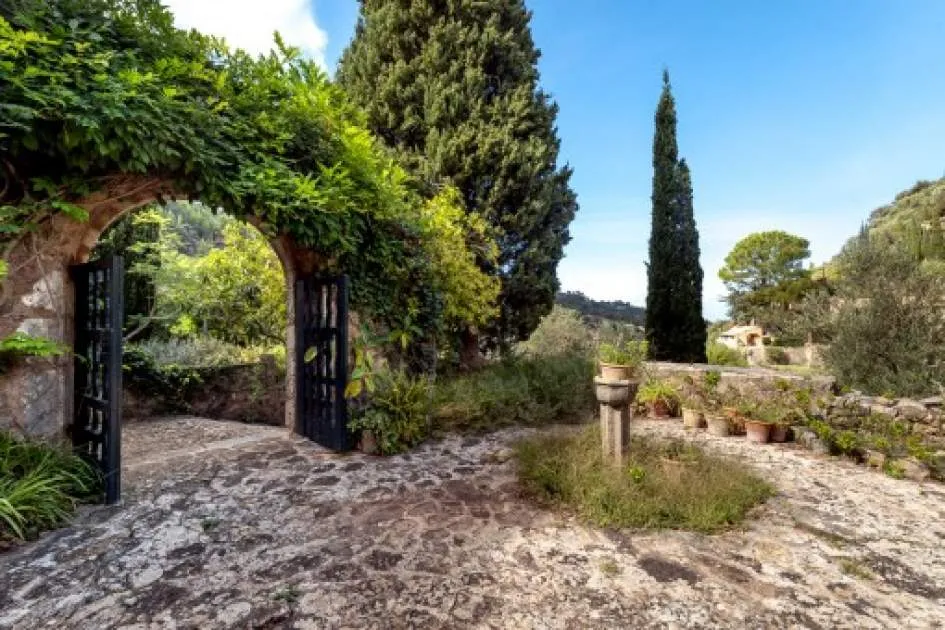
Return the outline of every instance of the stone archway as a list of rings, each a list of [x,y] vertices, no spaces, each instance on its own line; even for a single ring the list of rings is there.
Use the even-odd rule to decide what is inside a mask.
[[[76,203],[89,213],[88,222],[79,222],[57,215],[19,243],[9,256],[10,273],[4,285],[2,314],[0,318],[0,336],[19,330],[29,334],[47,337],[71,347],[74,333],[74,290],[68,271],[71,265],[87,261],[101,234],[124,214],[156,201],[181,197],[170,183],[158,178],[142,176],[120,176],[109,179],[99,191]],[[34,359],[25,361],[11,369],[0,382],[0,428],[10,428],[28,435],[50,438],[62,437],[72,418],[73,363],[70,356],[51,360]],[[297,278],[319,268],[319,259],[313,252],[297,247],[288,236],[282,235],[270,242],[282,265],[286,282],[287,316],[286,345],[287,357],[295,357],[295,304],[293,289]],[[289,359],[286,363],[286,392],[285,425],[295,430],[297,376],[295,362]],[[251,216],[243,219],[259,228],[261,221]]]

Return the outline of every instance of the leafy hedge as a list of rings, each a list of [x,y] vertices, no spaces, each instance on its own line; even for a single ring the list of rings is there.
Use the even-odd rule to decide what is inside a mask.
[[[157,0],[11,0],[0,4],[0,108],[0,233],[6,250],[56,213],[81,221],[89,215],[80,200],[115,179],[130,174],[149,175],[171,183],[176,195],[197,197],[210,206],[259,219],[265,232],[289,234],[299,245],[313,249],[327,265],[359,279],[352,287],[355,306],[401,331],[422,322],[427,329],[481,323],[492,316],[499,285],[481,274],[475,258],[491,259],[495,249],[481,221],[460,221],[459,197],[449,192],[434,203],[419,197],[406,174],[364,128],[363,118],[319,67],[277,39],[275,51],[257,58],[227,48],[222,40],[174,28],[172,17]]]

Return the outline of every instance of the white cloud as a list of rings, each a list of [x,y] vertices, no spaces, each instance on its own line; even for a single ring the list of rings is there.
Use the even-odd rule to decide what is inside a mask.
[[[241,48],[253,54],[267,53],[274,45],[274,32],[278,31],[289,45],[300,47],[304,54],[324,67],[327,35],[318,25],[315,20],[312,0],[162,0],[174,16],[178,28],[195,29],[201,32],[225,38],[230,46]]]

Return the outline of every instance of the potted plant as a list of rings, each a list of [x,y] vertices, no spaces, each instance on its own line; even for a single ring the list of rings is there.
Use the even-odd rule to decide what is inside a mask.
[[[681,410],[682,414],[684,428],[691,429],[697,429],[705,426],[705,413],[704,415],[705,402],[702,396],[698,394],[689,396],[683,401]]]
[[[661,380],[651,380],[644,384],[640,389],[637,395],[637,399],[646,405],[651,416],[659,418],[665,418],[669,417],[677,410],[679,402],[679,396],[676,390],[669,382]]]
[[[648,350],[647,342],[642,340],[632,340],[625,342],[622,346],[608,343],[601,343],[598,348],[599,362],[601,370],[601,377],[605,380],[633,380],[637,375],[639,369],[646,357]]]
[[[745,417],[745,428],[747,435],[749,441],[757,443],[767,443],[770,438],[771,429],[774,424],[773,419],[777,413],[777,409],[770,405],[762,405],[748,412]]]
[[[712,405],[707,408],[705,416],[708,434],[719,437],[728,437],[731,433],[731,426],[729,418],[721,412],[721,407],[718,405]]]

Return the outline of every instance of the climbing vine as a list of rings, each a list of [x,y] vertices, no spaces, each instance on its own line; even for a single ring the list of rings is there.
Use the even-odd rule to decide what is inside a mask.
[[[459,197],[446,191],[432,201],[420,198],[406,173],[364,128],[362,115],[316,65],[277,38],[273,53],[254,58],[211,37],[174,28],[170,14],[155,0],[9,0],[0,5],[0,173],[0,245],[5,269],[16,246],[57,214],[79,221],[88,219],[88,196],[129,175],[155,178],[170,195],[195,198],[240,217],[253,216],[267,234],[287,233],[297,244],[319,254],[327,271],[342,270],[353,276],[355,306],[370,317],[379,318],[393,330],[446,329],[464,321],[473,325],[492,316],[496,289],[472,262],[495,249],[481,223],[463,218]]]

